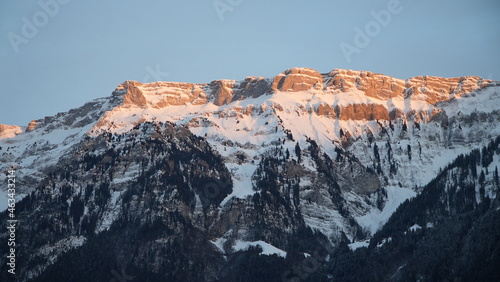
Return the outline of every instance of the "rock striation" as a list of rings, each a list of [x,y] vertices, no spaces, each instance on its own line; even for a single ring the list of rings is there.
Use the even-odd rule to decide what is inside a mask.
[[[336,69],[328,73],[322,74],[312,68],[291,68],[277,75],[273,78],[255,77],[248,77],[241,81],[229,80],[216,80],[206,84],[199,84],[175,82],[157,82],[144,84],[136,81],[127,81],[119,85],[113,93],[116,96],[122,96],[123,101],[117,108],[161,109],[171,106],[212,104],[219,106],[227,105],[233,102],[265,95],[280,93],[308,93],[312,95],[322,94],[332,98],[305,110],[298,106],[297,110],[342,120],[394,120],[398,118],[412,116],[419,121],[427,121],[439,113],[431,107],[438,103],[460,98],[476,90],[493,85],[493,81],[474,76],[455,78],[445,78],[429,76],[419,76],[405,80],[371,72]],[[228,113],[226,109],[221,115],[259,114],[254,104],[243,109],[234,107],[233,113]],[[273,104],[277,110],[282,110],[282,106],[278,104]],[[356,99],[343,94],[356,94]],[[105,119],[98,124],[106,124]]]
[[[291,92],[306,91],[312,89],[317,90],[321,90],[323,87],[323,76],[317,71],[313,69],[307,68],[292,68],[276,76],[273,81],[271,88],[274,91],[282,91]]]
[[[325,81],[326,89],[343,92],[358,91],[364,92],[367,97],[383,100],[387,100],[398,97],[417,99],[424,101],[429,104],[433,104],[451,99],[455,97],[460,97],[475,90],[486,87],[493,82],[490,80],[486,80],[476,76],[467,76],[456,78],[446,78],[430,76],[418,76],[405,80],[393,78],[385,75],[364,71],[356,71],[339,69],[335,69],[326,76]]]

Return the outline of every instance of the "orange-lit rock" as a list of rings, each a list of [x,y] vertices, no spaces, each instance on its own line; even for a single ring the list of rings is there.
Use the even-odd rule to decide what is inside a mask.
[[[236,81],[228,80],[217,80],[210,83],[210,85],[213,89],[211,95],[214,99],[214,104],[219,106],[230,103],[233,99],[233,89],[235,82]]]
[[[323,89],[323,78],[321,74],[317,71],[312,69],[306,68],[292,68],[280,74],[275,77],[271,86],[272,91],[289,91],[293,92],[300,91],[305,91],[310,89],[314,89],[319,90]]]
[[[35,129],[37,125],[37,121],[36,120],[32,120],[28,125],[27,129],[26,127],[26,132],[27,132],[31,131]]]
[[[0,139],[12,138],[13,137],[21,133],[22,133],[22,131],[21,127],[12,125],[8,125],[0,124]]]
[[[335,110],[334,109],[331,105],[325,104],[324,103],[319,105],[318,106],[316,110],[317,115],[322,116],[327,116],[332,117],[332,118],[336,116]]]
[[[124,96],[123,99],[123,104],[122,106],[126,107],[137,106],[142,108],[146,108],[147,103],[142,91],[142,90],[138,87],[142,85],[142,83],[134,81],[126,81],[123,85],[127,92]]]
[[[160,109],[172,106],[213,104],[217,106],[227,105],[237,101],[254,98],[278,92],[286,92],[291,101],[281,103],[279,99],[270,101],[263,99],[256,103],[252,102],[234,105],[227,109],[212,110],[220,117],[250,116],[266,112],[269,106],[275,112],[293,112],[299,115],[314,114],[340,120],[394,120],[402,118],[424,123],[436,118],[440,118],[436,103],[452,100],[468,94],[474,91],[490,85],[492,81],[473,76],[457,78],[444,78],[429,76],[419,76],[404,80],[373,72],[336,69],[323,75],[311,68],[291,68],[272,78],[256,77],[248,77],[241,81],[229,80],[215,80],[208,84],[198,84],[178,82],[163,82],[143,83],[132,81],[126,81],[118,86],[112,95],[122,99],[118,106],[101,117],[96,126],[106,128],[124,126],[113,123],[114,113],[123,108]],[[132,120],[150,119],[139,114]],[[29,124],[27,131],[36,128],[37,124]],[[298,101],[292,95],[296,92],[306,92],[297,95]],[[443,126],[447,121],[443,119]]]
[[[382,105],[374,104],[352,104],[344,107],[340,107],[339,112],[340,110],[340,119],[343,120],[389,120],[389,113],[386,108]]]
[[[402,95],[405,89],[404,80],[394,78],[380,74],[376,74],[371,72],[336,69],[329,73],[326,79],[328,83],[327,88],[331,90],[339,90],[343,92],[356,91],[364,91],[366,96],[375,98],[385,100]]]
[[[407,80],[397,79],[386,75],[363,71],[357,71],[336,69],[329,73],[325,81],[325,85],[328,90],[345,92],[354,91],[363,91],[366,96],[383,100],[387,100],[398,96],[413,99],[425,101],[430,104],[448,100],[454,97],[459,97],[478,89],[485,87],[491,80],[484,80],[479,77],[474,76],[455,78],[447,78],[428,76],[420,76],[411,78]]]

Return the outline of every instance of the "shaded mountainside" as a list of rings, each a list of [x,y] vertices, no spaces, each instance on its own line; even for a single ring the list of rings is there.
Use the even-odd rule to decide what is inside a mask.
[[[286,256],[282,257],[277,254],[262,256],[262,247],[257,246],[223,255],[210,241],[214,234],[222,234],[218,227],[223,216],[214,216],[193,221],[196,207],[186,212],[165,210],[148,212],[151,218],[131,212],[129,208],[135,203],[141,202],[154,190],[154,180],[142,190],[134,190],[135,184],[128,189],[132,195],[109,230],[94,235],[85,228],[80,231],[73,231],[73,235],[89,234],[80,248],[75,248],[63,254],[57,262],[46,269],[35,281],[53,281],[60,278],[69,281],[109,281],[117,273],[138,281],[393,281],[433,281],[450,280],[475,281],[495,281],[498,276],[497,266],[500,261],[500,208],[498,167],[500,163],[500,137],[481,150],[476,150],[467,155],[462,155],[449,165],[414,198],[403,203],[391,217],[386,225],[371,238],[369,245],[352,251],[348,246],[352,246],[347,238],[339,242],[337,248],[330,248],[325,236],[305,227],[299,211],[294,210],[294,199],[285,197],[288,193],[279,192],[279,185],[267,179],[256,176],[259,181],[256,188],[261,190],[244,209],[254,208],[246,216],[252,217],[253,224],[245,223],[249,231],[253,229],[252,239],[270,242],[286,250]],[[218,212],[209,205],[205,207],[207,215]],[[37,196],[31,196],[21,207],[35,201]],[[229,209],[240,211],[238,203],[233,203]],[[193,199],[187,196],[182,202],[188,206]],[[280,162],[279,158],[269,158],[266,162]],[[170,199],[165,199],[163,206],[169,207]],[[287,232],[283,232],[288,225],[293,227]],[[73,217],[66,220],[74,222],[75,216],[69,212]],[[108,178],[105,170],[100,177]],[[38,234],[43,234],[43,229],[39,229]],[[268,168],[276,167],[269,163]]]
[[[496,274],[493,265],[498,262],[498,182],[500,119],[500,88],[498,83],[477,77],[443,78],[423,76],[403,80],[363,71],[335,70],[323,74],[308,68],[292,68],[272,78],[250,77],[241,81],[219,80],[204,84],[169,82],[142,83],[127,81],[118,86],[111,96],[93,100],[79,108],[33,121],[26,127],[0,125],[0,170],[16,170],[16,247],[17,281],[253,281],[376,281],[488,280]],[[0,241],[7,241],[7,202],[0,204]],[[7,181],[1,181],[0,195],[7,197]],[[14,278],[3,270],[0,281]],[[7,254],[9,246],[0,243],[0,251]],[[4,255],[0,260],[6,271],[6,259]]]
[[[193,224],[205,229],[205,217],[211,216],[208,210],[204,216],[196,217],[197,223],[186,222],[184,218],[198,210],[202,213],[218,203],[232,190],[230,181],[215,197],[202,189],[207,183],[216,179],[230,179],[229,173],[222,163],[220,156],[211,150],[209,145],[199,137],[194,136],[185,128],[169,124],[150,124],[146,123],[126,135],[116,137],[111,134],[105,134],[95,138],[88,138],[79,144],[71,156],[62,159],[32,193],[17,204],[16,213],[21,224],[18,230],[18,260],[23,262],[19,267],[20,277],[25,278],[38,275],[51,262],[48,257],[56,257],[65,251],[75,247],[85,246],[87,240],[100,231],[107,229],[114,220],[129,222],[138,228],[139,234],[144,234],[140,229],[148,229],[154,226],[167,226],[176,230],[165,229],[166,234],[189,232],[196,237],[197,230]],[[139,140],[134,138],[139,132],[146,138]],[[154,233],[145,237],[156,239]],[[195,198],[199,199],[199,206],[196,206]],[[5,211],[1,218],[6,218]],[[2,250],[6,252],[5,245]]]
[[[203,138],[192,135],[187,128],[167,123],[143,123],[124,135],[107,134],[86,138],[68,158],[63,158],[37,189],[17,204],[16,211],[21,224],[18,230],[18,277],[22,280],[35,276],[40,281],[52,281],[56,278],[72,281],[104,281],[111,279],[111,270],[126,269],[144,279],[173,279],[179,281],[211,281],[221,276],[239,275],[240,254],[232,250],[232,242],[243,239],[250,242],[264,241],[287,250],[295,242],[297,249],[307,250],[307,245],[317,245],[320,240],[326,245],[328,240],[321,234],[316,234],[306,226],[295,203],[259,177],[255,189],[263,191],[244,201],[234,199],[221,210],[217,207],[232,190],[230,175],[221,158]],[[228,259],[235,260],[235,270],[227,270],[224,255],[211,241],[226,234]],[[3,212],[2,223],[6,223],[7,213]],[[2,276],[7,279],[9,274],[5,271]],[[300,241],[304,237],[309,238],[307,242]],[[6,244],[1,250],[7,253]],[[259,261],[258,251],[253,251]]]
[[[371,238],[369,246],[360,248],[352,252],[346,246],[340,247],[329,266],[329,272],[335,281],[498,281],[500,260],[500,184],[498,170],[500,163],[500,137],[486,146],[467,155],[462,155],[449,165],[414,198],[403,203],[391,217],[385,226]]]

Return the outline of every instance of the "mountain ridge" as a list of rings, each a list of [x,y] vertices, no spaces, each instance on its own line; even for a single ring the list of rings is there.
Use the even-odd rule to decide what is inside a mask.
[[[380,74],[363,71],[357,71],[336,69],[328,73],[321,74],[315,70],[307,68],[293,68],[285,71],[272,78],[256,77],[248,77],[241,81],[231,80],[216,80],[209,83],[195,84],[189,83],[167,82],[163,83],[157,82],[144,84],[134,81],[127,81],[119,85],[114,93],[119,93],[125,90],[126,94],[123,106],[134,105],[141,107],[150,106],[159,108],[171,105],[175,106],[187,103],[197,104],[212,102],[216,105],[220,106],[249,97],[256,98],[262,95],[274,93],[279,91],[286,92],[298,92],[312,90],[319,90],[334,95],[340,92],[363,91],[366,96],[383,100],[388,100],[395,97],[401,96],[405,98],[422,94],[426,96],[424,100],[429,104],[433,104],[455,98],[459,98],[465,94],[475,90],[494,85],[493,81],[474,76],[468,76],[456,78],[447,78],[428,76],[418,76],[403,80]],[[137,88],[142,87],[148,93],[155,91],[154,96],[165,96],[159,101],[147,101]],[[170,89],[162,93],[158,92],[163,88]],[[176,100],[170,98],[176,95],[181,96]]]
[[[497,86],[498,82],[476,76],[466,76],[450,78],[431,76],[417,76],[406,79],[400,79],[377,73],[366,71],[357,71],[342,69],[335,69],[327,73],[320,73],[313,69],[296,67],[287,70],[271,78],[251,76],[239,81],[226,79],[215,80],[209,83],[169,82],[162,82],[142,83],[135,81],[126,81],[122,83],[113,91],[112,95],[120,96],[126,93],[122,107],[133,106],[146,107],[147,102],[139,88],[153,89],[168,88],[172,90],[161,94],[167,98],[160,101],[149,101],[149,106],[158,107],[163,107],[171,105],[182,105],[186,103],[191,103],[195,105],[212,102],[219,106],[249,97],[255,98],[262,95],[278,91],[293,92],[307,91],[312,89],[327,91],[331,94],[358,90],[362,91],[369,97],[389,100],[388,99],[402,95],[407,96],[422,94],[428,95],[424,101],[433,104],[458,97],[475,90],[491,86]],[[27,130],[32,130],[40,120],[34,120],[28,125]],[[5,128],[0,129],[0,133],[6,131],[5,127],[10,125],[1,125]],[[436,93],[449,93],[448,97]]]
[[[18,181],[17,197],[24,217],[43,233],[47,241],[26,242],[26,258],[31,251],[39,257],[29,259],[32,278],[51,264],[37,262],[49,248],[55,261],[70,249],[80,252],[82,244],[101,234],[116,236],[125,230],[138,236],[133,226],[153,230],[156,235],[142,242],[149,246],[186,240],[177,233],[183,230],[200,236],[196,244],[206,255],[216,258],[210,269],[200,275],[215,279],[227,256],[237,260],[240,253],[259,245],[267,250],[263,253],[287,257],[301,252],[310,254],[314,251],[302,244],[315,245],[328,252],[346,243],[366,239],[381,229],[400,204],[416,195],[454,159],[484,146],[500,135],[500,83],[475,77],[450,78],[420,77],[403,80],[363,71],[335,70],[325,74],[306,68],[292,68],[272,78],[250,77],[240,81],[220,80],[204,84],[169,82],[142,83],[127,81],[119,85],[110,96],[93,100],[78,108],[33,121],[26,127],[3,127],[6,138],[0,140],[0,170],[15,168]],[[30,213],[35,208],[52,216],[39,223]],[[197,253],[187,244],[182,247],[186,254],[183,260],[192,260]],[[146,248],[144,256],[161,260],[161,254]],[[50,237],[52,224],[59,224],[57,237]],[[147,271],[166,267],[153,261]],[[6,193],[7,187],[4,181],[0,186],[0,193]],[[136,268],[144,263],[125,260]],[[300,242],[304,234],[313,239]],[[66,246],[55,252],[55,245]],[[55,212],[54,205],[64,212]]]

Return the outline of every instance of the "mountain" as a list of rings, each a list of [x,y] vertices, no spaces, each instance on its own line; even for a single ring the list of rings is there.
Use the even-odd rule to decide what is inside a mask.
[[[476,149],[468,154],[459,156],[442,170],[430,183],[426,185],[418,196],[403,203],[384,226],[381,231],[376,233],[369,241],[357,242],[339,247],[327,272],[336,281],[498,281],[500,260],[500,197],[498,191],[500,187],[498,168],[500,164],[500,136],[481,149]],[[355,250],[351,252],[348,247]]]
[[[500,113],[500,83],[476,77],[446,78],[423,76],[404,80],[369,72],[337,69],[325,74],[306,68],[292,68],[272,78],[249,77],[241,81],[219,80],[206,84],[167,82],[142,83],[127,81],[119,85],[110,96],[94,100],[78,108],[33,121],[26,127],[0,125],[0,167],[6,172],[0,188],[3,198],[9,197],[7,178],[15,171],[16,191],[16,277],[21,281],[52,281],[59,279],[70,281],[102,281],[132,279],[139,281],[273,281],[357,279],[338,270],[355,266],[353,260],[386,258],[399,252],[379,254],[377,246],[411,228],[438,234],[436,239],[414,236],[422,244],[433,242],[450,226],[434,218],[451,218],[464,226],[461,235],[475,226],[461,217],[462,207],[439,206],[448,202],[451,189],[463,203],[473,202],[466,212],[484,211],[481,228],[496,221],[498,144]],[[405,279],[417,274],[432,280],[432,276],[402,266],[411,259],[397,260],[370,280]],[[474,167],[460,178],[450,165],[475,153]],[[7,231],[8,205],[0,203],[3,230]],[[428,211],[419,217],[405,216],[421,210]],[[2,230],[0,238],[6,241],[12,234]],[[464,253],[450,252],[451,257],[466,258]],[[395,277],[387,275],[396,267],[402,267]],[[5,243],[0,249],[6,253],[10,251]],[[5,266],[8,260],[3,256],[0,261]],[[5,270],[2,278],[12,278]]]

